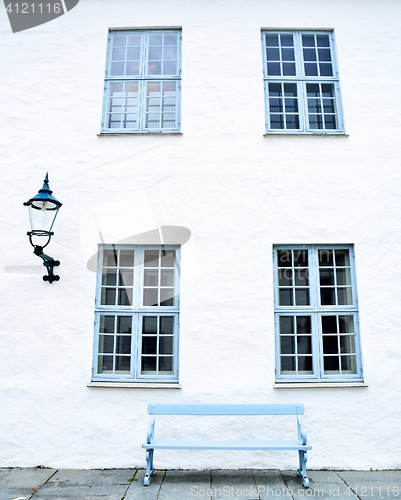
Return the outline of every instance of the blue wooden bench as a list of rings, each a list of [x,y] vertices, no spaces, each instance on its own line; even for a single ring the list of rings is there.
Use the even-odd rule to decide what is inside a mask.
[[[153,462],[155,449],[181,449],[204,450],[296,450],[299,454],[299,462],[298,475],[302,477],[304,486],[309,488],[309,481],[306,470],[307,451],[313,448],[307,444],[307,438],[305,430],[300,421],[300,415],[304,415],[304,408],[303,404],[251,405],[244,404],[238,405],[208,404],[150,404],[147,411],[151,417],[151,421],[149,425],[146,444],[141,445],[146,449],[146,473],[144,479],[144,486],[149,485],[151,476],[155,473]],[[290,440],[264,440],[260,439],[250,440],[171,440],[155,439],[155,421],[156,415],[194,415],[213,416],[228,415],[235,416],[258,415],[296,415],[297,421],[297,438]]]

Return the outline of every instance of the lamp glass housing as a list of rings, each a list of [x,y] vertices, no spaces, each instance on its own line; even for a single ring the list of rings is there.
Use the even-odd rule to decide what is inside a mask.
[[[28,206],[31,229],[30,235],[35,236],[52,236],[52,230],[57,214],[62,204],[52,195],[52,192],[49,187],[48,174],[46,175],[42,189],[39,190],[38,194],[25,203],[23,205]]]
[[[51,232],[60,207],[50,201],[44,201],[34,200],[36,201],[29,206],[29,214],[31,230],[32,235],[39,236],[48,236]]]

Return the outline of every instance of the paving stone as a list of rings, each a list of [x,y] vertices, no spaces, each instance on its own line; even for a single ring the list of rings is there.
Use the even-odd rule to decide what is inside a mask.
[[[11,468],[7,469],[2,469],[3,472],[0,476],[0,492],[2,488],[12,488],[14,487],[27,489],[34,488],[38,488],[54,475],[57,469],[23,468]]]
[[[29,500],[33,494],[37,492],[40,488],[56,471],[55,469],[23,468],[9,468],[0,470],[0,500],[12,500],[16,499],[23,500]]]
[[[138,469],[108,469],[94,470],[72,469],[61,469],[53,476],[49,482],[56,485],[63,486],[75,485],[90,486],[115,485],[124,485],[129,486],[128,479],[133,477],[136,473]]]
[[[392,498],[401,497],[401,470],[395,470],[393,471],[338,471],[337,474],[344,482],[346,487],[353,491],[358,497],[367,499]]]
[[[76,500],[119,500],[124,499],[128,486],[118,485],[88,486],[84,486],[80,485],[76,486],[66,486],[50,485],[46,484],[33,496],[32,500],[67,500],[71,499]]]
[[[162,482],[165,475],[165,470],[157,470],[155,474],[151,478],[150,484],[147,486],[143,486],[143,481],[145,474],[145,470],[139,470],[135,476],[138,481],[133,481],[130,485],[125,497],[124,500],[134,500],[138,499],[143,500],[156,500],[159,494]]]
[[[186,500],[199,498],[206,499],[210,499],[211,477],[210,471],[202,470],[167,470],[162,483],[158,500]]]
[[[213,500],[222,498],[227,499],[236,499],[259,500],[259,495],[257,491],[257,487],[254,479],[252,470],[212,470],[212,496]]]
[[[288,487],[291,495],[289,498],[297,499],[300,498],[318,498],[324,500],[328,499],[332,500],[336,499],[343,500],[356,500],[357,498],[352,491],[348,489],[340,477],[334,471],[308,471],[308,476],[310,480],[310,488],[304,488],[301,477],[298,476],[296,471],[282,471],[281,474],[284,481]]]
[[[284,482],[279,470],[258,470],[253,472],[253,476],[255,481],[256,487],[258,493],[260,498],[266,498],[277,496],[283,496],[286,498],[290,498],[288,488]]]

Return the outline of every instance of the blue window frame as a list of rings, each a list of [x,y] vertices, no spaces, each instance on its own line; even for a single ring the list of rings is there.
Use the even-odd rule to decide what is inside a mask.
[[[280,134],[290,133],[319,134],[333,134],[344,133],[344,127],[341,104],[338,72],[335,54],[334,35],[332,31],[277,31],[263,30],[262,35],[262,44],[266,116],[266,132]]]
[[[363,381],[359,331],[358,309],[353,246],[303,245],[276,245],[273,250],[274,268],[276,356],[276,382],[301,382],[310,381],[324,382]]]
[[[92,377],[93,381],[166,382],[178,381],[178,341],[179,319],[179,269],[180,249],[175,246],[152,246],[104,245],[99,249],[98,262],[98,275],[95,311],[94,359]]]
[[[109,32],[105,84],[102,126],[102,133],[150,133],[179,132],[180,128],[181,53],[181,30],[172,29],[158,30],[117,30]]]

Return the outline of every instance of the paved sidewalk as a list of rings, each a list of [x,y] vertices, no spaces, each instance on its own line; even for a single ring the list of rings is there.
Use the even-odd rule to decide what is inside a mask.
[[[160,470],[152,477],[151,484],[147,487],[143,486],[144,470],[137,469],[87,470],[62,470],[42,468],[2,468],[0,472],[0,500],[132,500],[136,499],[147,500],[238,499],[259,500],[282,497],[287,499],[310,498],[349,500],[356,499],[364,500],[396,498],[401,497],[401,470],[391,471],[308,471],[310,482],[310,489],[303,488],[301,480],[294,471],[264,470]]]

